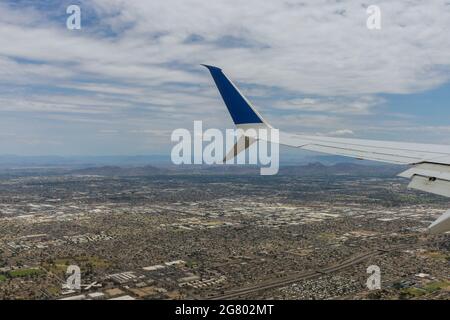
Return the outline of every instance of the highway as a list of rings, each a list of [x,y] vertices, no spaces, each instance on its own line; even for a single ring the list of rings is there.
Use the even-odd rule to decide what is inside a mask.
[[[282,287],[304,280],[307,280],[315,278],[331,273],[339,271],[357,264],[370,258],[376,256],[403,249],[410,248],[415,245],[409,244],[408,244],[394,246],[386,249],[385,248],[372,250],[361,254],[356,255],[337,264],[314,270],[302,272],[279,279],[275,279],[267,281],[254,285],[234,290],[231,290],[219,295],[208,297],[205,299],[214,300],[222,300],[239,298],[255,292]]]

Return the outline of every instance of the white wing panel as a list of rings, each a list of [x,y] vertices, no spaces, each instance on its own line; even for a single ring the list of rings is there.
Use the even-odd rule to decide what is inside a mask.
[[[409,143],[390,142],[374,140],[350,139],[316,136],[309,136],[286,134],[280,133],[280,143],[284,145],[292,146],[314,151],[363,159],[398,164],[414,164],[422,162],[436,160],[437,162],[450,164],[450,146],[442,145],[433,145]]]
[[[390,154],[382,153],[378,153],[373,151],[361,150],[356,150],[334,147],[336,146],[325,146],[312,144],[310,145],[306,145],[300,148],[308,150],[350,157],[360,159],[377,161],[398,164],[406,164],[415,163],[421,160],[418,158],[414,158],[394,155]]]
[[[450,230],[450,210],[448,210],[428,227],[431,233],[436,234],[448,231]]]
[[[431,163],[421,163],[399,174],[402,177],[411,179],[415,175],[431,178],[435,178],[450,181],[450,165],[443,165]]]
[[[419,190],[432,193],[443,196],[450,197],[450,181],[425,177],[417,175],[414,175],[408,187]]]

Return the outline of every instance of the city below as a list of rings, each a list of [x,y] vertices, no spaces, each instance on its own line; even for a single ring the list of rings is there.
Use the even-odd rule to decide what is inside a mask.
[[[425,228],[448,208],[448,199],[407,189],[407,180],[395,176],[402,168],[393,166],[340,163],[330,165],[312,164],[284,166],[276,176],[260,176],[257,167],[224,166],[171,168],[162,166],[54,166],[0,168],[0,299],[58,299],[77,300],[112,299],[121,300],[144,299],[450,299],[450,249],[449,234],[430,235]],[[368,267],[374,265],[380,268],[381,288],[373,291],[367,285]],[[81,283],[78,289],[67,285],[69,266],[79,266]]]

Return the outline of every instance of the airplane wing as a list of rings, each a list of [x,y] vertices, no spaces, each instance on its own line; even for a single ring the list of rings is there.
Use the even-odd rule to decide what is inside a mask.
[[[412,166],[398,175],[412,180],[407,187],[443,196],[450,197],[450,146],[445,145],[410,143],[357,139],[353,139],[319,136],[299,135],[280,132],[278,142],[283,145],[319,152],[381,162]],[[209,70],[231,116],[236,126],[244,130],[248,129],[273,128],[257,111],[227,76],[222,72],[220,68],[208,65],[203,65]],[[438,233],[450,231],[450,209],[429,226],[430,233]],[[247,147],[247,145],[236,152],[229,152],[226,158],[234,156]]]

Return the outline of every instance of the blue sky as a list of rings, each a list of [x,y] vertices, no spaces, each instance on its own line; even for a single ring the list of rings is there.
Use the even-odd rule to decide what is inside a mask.
[[[170,135],[175,128],[192,128],[193,120],[204,120],[205,127],[232,128],[232,123],[203,63],[218,65],[233,79],[269,122],[282,130],[300,133],[450,144],[450,36],[450,4],[447,0],[419,1],[332,1],[324,0],[296,1],[178,0],[156,1],[94,0],[86,1],[28,1],[1,1],[0,9],[0,154],[41,155],[105,155],[164,154],[171,150]],[[82,30],[66,30],[66,7],[71,4],[79,4],[82,12]],[[371,3],[381,8],[381,30],[368,30],[366,8]]]

